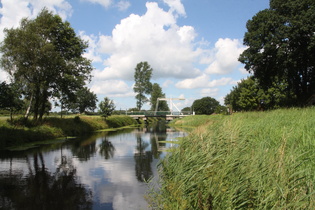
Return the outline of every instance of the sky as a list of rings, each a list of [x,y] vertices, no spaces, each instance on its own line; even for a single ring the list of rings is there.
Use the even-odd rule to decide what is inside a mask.
[[[3,29],[18,27],[21,19],[25,17],[35,18],[44,7],[61,16],[64,21],[68,21],[78,36],[89,42],[89,46],[84,56],[92,61],[93,68],[92,75],[92,81],[87,85],[97,96],[99,102],[108,97],[114,101],[117,110],[124,110],[136,107],[136,101],[133,89],[135,67],[139,62],[147,61],[154,71],[150,82],[159,84],[167,98],[184,98],[185,100],[173,100],[175,106],[169,105],[181,109],[185,107],[190,107],[195,100],[205,97],[212,97],[224,105],[224,98],[240,80],[249,76],[243,65],[238,61],[238,57],[247,48],[243,44],[243,38],[246,31],[246,22],[253,17],[256,13],[269,7],[269,0],[150,0],[28,0],[0,0],[0,42],[4,37]],[[4,71],[0,69],[0,81],[8,81],[8,77]],[[143,105],[143,109],[150,109],[150,104]]]

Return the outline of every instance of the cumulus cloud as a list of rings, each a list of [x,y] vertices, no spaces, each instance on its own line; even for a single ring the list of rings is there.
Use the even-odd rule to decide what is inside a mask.
[[[186,14],[185,9],[182,3],[181,4],[181,0],[164,0],[164,1],[170,8],[170,12],[175,12],[179,14],[180,15],[185,16]]]
[[[120,80],[106,80],[104,81],[98,81],[94,82],[91,86],[91,91],[92,91],[96,94],[103,94],[112,97],[123,97],[134,96],[135,94],[133,91],[132,87],[128,86],[124,81]]]
[[[103,70],[95,72],[96,77],[100,79],[117,79],[117,78],[133,80],[134,68],[136,64],[142,61],[147,61],[154,70],[153,75],[153,79],[162,78],[170,78],[174,77],[185,78],[200,75],[200,70],[194,69],[193,64],[198,57],[199,51],[194,49],[194,40],[197,34],[192,26],[184,26],[180,27],[176,25],[176,19],[174,15],[161,9],[156,2],[146,2],[147,12],[141,16],[133,14],[121,21],[113,30],[111,36],[104,35],[100,36],[98,44],[100,53],[107,54],[110,56],[103,62],[106,66]]]
[[[186,79],[175,84],[177,85],[174,85],[178,88],[183,89],[190,89],[201,88],[207,86],[208,82],[209,82],[210,76],[206,75],[207,74],[202,74],[202,75],[195,78]]]
[[[224,77],[219,79],[210,80],[210,76],[206,74],[202,74],[202,75],[195,78],[186,79],[179,82],[174,85],[178,88],[183,89],[191,89],[204,88],[208,87],[211,88],[221,86],[229,85],[237,83],[237,81],[235,81],[231,78]]]
[[[92,60],[94,62],[101,62],[102,60],[101,56],[96,52],[97,48],[97,43],[96,43],[98,38],[96,36],[92,35],[86,35],[84,31],[80,31],[79,34],[80,38],[88,42],[89,46],[87,50],[84,54],[83,56],[90,60]]]
[[[232,39],[234,40],[228,38],[224,39],[220,38],[216,43],[213,51],[211,56],[214,56],[212,57],[207,58],[209,59],[204,58],[204,62],[208,61],[209,65],[205,72],[209,74],[226,74],[230,73],[239,65],[238,58],[239,56],[245,49],[240,40],[236,39]]]
[[[22,18],[35,18],[41,10],[45,7],[49,10],[59,15],[64,19],[72,15],[72,7],[67,1],[63,0],[1,0],[2,8],[0,8],[0,41],[3,41],[4,34],[3,33],[3,29],[6,28],[18,27]]]

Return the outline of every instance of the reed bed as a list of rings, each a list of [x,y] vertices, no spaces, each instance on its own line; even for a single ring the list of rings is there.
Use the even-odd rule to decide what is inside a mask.
[[[193,116],[185,118],[176,123],[187,127],[198,125],[189,135],[181,140],[180,146],[170,152],[160,164],[160,171],[159,190],[152,191],[149,195],[151,202],[152,208],[157,209],[315,209],[315,107],[305,109],[285,109],[266,112],[254,112],[233,114],[232,116]]]

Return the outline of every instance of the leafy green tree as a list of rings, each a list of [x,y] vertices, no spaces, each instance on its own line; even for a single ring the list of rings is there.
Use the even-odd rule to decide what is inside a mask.
[[[24,97],[30,99],[28,110],[32,107],[35,120],[41,120],[45,112],[46,102],[51,98],[55,97],[60,98],[71,94],[81,88],[85,85],[85,81],[90,79],[90,74],[92,70],[91,62],[82,56],[88,45],[76,35],[73,29],[68,22],[63,22],[59,15],[54,15],[46,9],[43,9],[35,19],[22,19],[20,27],[3,30],[5,34],[4,40],[1,44],[0,51],[2,54],[1,61],[1,65],[12,77],[14,81],[19,81],[24,89]]]
[[[240,55],[239,60],[245,64],[245,68],[257,78],[262,88],[266,91],[276,81],[285,81],[287,85],[286,91],[289,98],[293,92],[297,99],[292,104],[301,105],[315,92],[315,38],[314,34],[315,28],[315,0],[270,0],[270,8],[259,12],[250,20],[247,23],[247,31],[244,37],[244,44],[249,47]]]
[[[191,107],[184,107],[181,111],[186,113],[190,113],[191,111]]]
[[[209,115],[213,114],[216,109],[216,107],[220,105],[220,103],[215,99],[211,97],[204,97],[200,99],[194,101],[192,106],[195,113],[195,114],[199,115],[206,114],[204,115]]]
[[[101,116],[106,118],[106,117],[110,116],[115,109],[115,106],[113,100],[111,100],[107,97],[105,97],[103,101],[101,101],[99,105],[100,111]]]
[[[155,82],[152,86],[151,99],[150,98],[151,104],[151,110],[156,110],[157,100],[159,98],[165,98],[165,94],[162,92],[162,88],[156,83]],[[157,111],[169,111],[169,109],[168,105],[166,101],[159,101],[157,109]]]
[[[76,112],[83,113],[87,111],[89,111],[93,112],[96,108],[96,104],[98,100],[97,101],[97,96],[86,87],[84,87],[80,89],[75,93],[75,99],[68,101],[66,101],[66,105],[65,106],[70,110],[72,110],[72,112]]]
[[[17,85],[10,83],[12,84],[6,84],[6,82],[2,82],[1,84],[0,82],[0,109],[6,109],[10,111],[10,117],[12,121],[12,116],[15,111],[20,111],[23,105],[23,101],[20,99],[21,95],[19,90],[18,89]]]
[[[150,81],[152,74],[153,69],[150,66],[147,62],[142,62],[138,63],[135,69],[134,79],[135,79],[134,91],[136,94],[135,99],[136,97],[137,102],[136,105],[138,109],[139,110],[140,110],[144,103],[148,102],[149,100],[146,95],[151,93],[152,91],[152,84]]]
[[[290,97],[286,90],[287,88],[287,83],[278,81],[273,82],[271,86],[266,90],[261,87],[257,79],[252,76],[242,80],[235,86],[233,88],[229,94],[225,98],[225,105],[231,105],[233,111],[247,111],[260,110],[273,109],[286,106],[292,102],[288,101],[295,97],[292,93]]]

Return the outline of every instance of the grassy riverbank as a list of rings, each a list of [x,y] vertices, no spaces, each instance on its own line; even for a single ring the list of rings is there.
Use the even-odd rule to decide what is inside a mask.
[[[192,116],[177,120],[174,124],[190,128],[194,127],[189,136],[182,139],[178,148],[169,153],[160,165],[163,170],[160,171],[160,191],[151,193],[151,204],[160,209],[315,209],[315,107],[304,109],[287,109],[264,112],[239,113],[228,116],[217,115],[211,116]]]
[[[94,131],[112,128],[116,128],[120,127],[134,125],[138,123],[133,119],[128,116],[117,115],[115,116],[111,116],[105,119],[99,116],[76,116],[68,117],[64,118],[52,117],[45,118],[41,124],[36,124],[31,120],[26,121],[21,118],[12,120],[14,122],[10,122],[5,118],[0,119],[0,149],[32,142],[54,139],[61,137],[78,136],[85,135]]]

